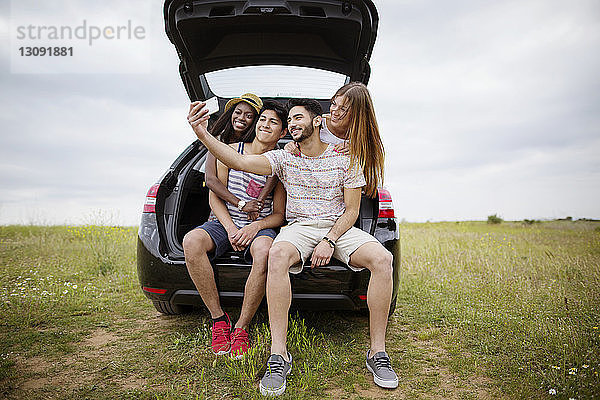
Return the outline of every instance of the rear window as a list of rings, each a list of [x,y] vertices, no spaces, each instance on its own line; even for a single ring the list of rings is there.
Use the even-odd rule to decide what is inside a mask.
[[[269,65],[267,66],[257,66],[239,67],[210,72],[205,74],[209,87],[215,95],[226,98],[235,97],[248,92],[253,93],[261,97],[282,97],[328,99],[332,97],[336,90],[345,84],[347,79],[345,75],[329,71],[305,67]]]

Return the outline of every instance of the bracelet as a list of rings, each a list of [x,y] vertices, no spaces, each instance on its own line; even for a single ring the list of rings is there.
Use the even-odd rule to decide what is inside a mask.
[[[322,238],[322,240],[327,242],[331,247],[331,248],[335,248],[335,242],[331,239],[326,236]]]

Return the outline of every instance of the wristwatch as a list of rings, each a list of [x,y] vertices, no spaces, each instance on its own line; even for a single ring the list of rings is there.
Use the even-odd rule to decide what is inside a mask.
[[[238,210],[241,211],[242,211],[242,210],[247,203],[245,200],[240,200],[237,205]]]
[[[322,238],[322,241],[326,241],[331,247],[331,248],[335,248],[335,242],[331,239],[328,237],[326,236]]]

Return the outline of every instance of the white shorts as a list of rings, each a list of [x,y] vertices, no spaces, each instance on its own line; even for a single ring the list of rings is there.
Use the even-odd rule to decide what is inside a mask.
[[[280,232],[275,239],[273,244],[280,242],[289,242],[298,250],[301,259],[301,263],[291,266],[290,273],[298,273],[302,271],[303,266],[307,259],[311,256],[314,249],[321,240],[327,235],[334,223],[333,221],[312,220],[308,221],[295,222],[281,228]],[[378,242],[376,238],[356,227],[352,227],[336,241],[333,257],[348,265],[353,271],[358,271],[364,269],[351,266],[349,263],[350,257],[359,247],[368,242]]]

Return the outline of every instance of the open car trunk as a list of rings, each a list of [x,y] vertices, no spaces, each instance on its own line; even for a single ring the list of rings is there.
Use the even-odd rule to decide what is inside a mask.
[[[179,200],[179,205],[176,211],[176,218],[175,233],[177,244],[182,247],[182,243],[184,235],[191,230],[207,221],[210,213],[210,208],[208,200],[208,189],[205,184],[205,175],[203,171],[204,162],[206,157],[199,154],[190,164],[191,168],[187,169],[187,173],[182,181],[183,185],[178,193]]]
[[[350,81],[368,82],[370,71],[369,61],[376,38],[378,23],[377,11],[371,0],[166,0],[164,7],[165,29],[180,58],[180,74],[191,101],[217,96],[222,110],[227,100],[246,92],[253,92],[261,97],[283,102],[292,97],[306,97],[318,99],[326,110],[329,105],[329,99],[340,86]],[[209,214],[208,195],[202,166],[206,149],[196,142],[171,168],[171,173],[161,185],[163,194],[164,213],[158,222],[164,224],[168,246],[162,252],[176,259],[183,259],[182,239],[187,232],[206,221]],[[363,197],[357,226],[373,235],[377,218],[378,201]],[[213,121],[218,117],[218,113],[212,116]],[[157,215],[161,208],[157,204]]]
[[[176,48],[180,59],[180,75],[191,100],[206,99],[214,95],[206,78],[207,73],[235,67],[270,65],[282,65],[314,68],[338,73],[347,77],[347,81],[360,81],[367,84],[370,73],[369,59],[375,42],[379,17],[371,0],[353,0],[349,1],[329,0],[198,0],[194,1],[176,0],[166,0],[164,8],[167,35]]]

